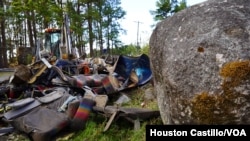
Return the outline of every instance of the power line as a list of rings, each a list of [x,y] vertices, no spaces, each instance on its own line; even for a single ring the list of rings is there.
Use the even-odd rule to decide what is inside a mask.
[[[141,24],[143,23],[139,21],[135,21],[137,24],[137,47],[139,47],[139,28],[140,24]]]

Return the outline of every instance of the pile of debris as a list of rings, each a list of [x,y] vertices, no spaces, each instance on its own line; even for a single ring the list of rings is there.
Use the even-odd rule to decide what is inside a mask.
[[[44,58],[30,65],[19,65],[16,69],[14,75],[7,79],[1,82],[0,91],[1,124],[0,137],[13,132],[16,130],[26,134],[31,139],[35,141],[42,141],[49,140],[63,130],[67,130],[71,132],[82,130],[85,128],[85,124],[89,117],[90,112],[95,112],[109,118],[109,120],[106,124],[104,131],[108,130],[113,120],[119,118],[124,118],[133,123],[137,129],[141,120],[145,120],[156,117],[160,115],[159,111],[142,108],[131,108],[123,107],[122,103],[129,99],[120,93],[125,90],[144,85],[152,79],[152,73],[150,69],[149,59],[147,55],[143,54],[141,56],[135,57],[130,57],[121,55],[116,58],[112,58],[111,62],[102,58],[65,60],[61,59]],[[121,94],[116,101],[116,105],[112,104],[108,104],[112,96]]]

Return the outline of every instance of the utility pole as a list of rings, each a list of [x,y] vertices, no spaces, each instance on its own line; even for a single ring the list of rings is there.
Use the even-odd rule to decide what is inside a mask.
[[[137,24],[137,48],[139,48],[139,28],[140,24],[141,24],[143,23],[139,21],[135,21]]]

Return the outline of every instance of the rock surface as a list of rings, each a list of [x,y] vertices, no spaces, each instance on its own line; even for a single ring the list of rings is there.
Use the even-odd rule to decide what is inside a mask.
[[[250,1],[246,0],[209,0],[207,1],[190,7],[177,13],[163,21],[157,24],[150,38],[150,61],[154,77],[154,91],[156,92],[162,119],[164,124],[249,124],[250,122],[250,36]]]

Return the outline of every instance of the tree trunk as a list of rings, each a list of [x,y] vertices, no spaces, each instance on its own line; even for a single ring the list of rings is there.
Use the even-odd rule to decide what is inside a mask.
[[[93,34],[92,19],[91,12],[92,10],[91,3],[87,3],[88,13],[88,20],[89,34],[89,39],[90,53],[90,57],[93,57],[94,56],[93,45],[93,37],[94,39]]]
[[[36,26],[35,13],[36,12],[32,11],[32,25],[33,31],[34,41],[38,40],[37,39],[37,33]]]
[[[33,34],[32,30],[32,26],[30,18],[28,18],[27,21],[27,26],[28,30],[27,28],[28,32],[30,45],[31,49],[34,47]],[[30,12],[28,11],[27,13],[26,11],[27,17],[30,17]]]
[[[0,66],[1,68],[6,67],[8,67],[7,51],[6,47],[6,43],[5,30],[5,18],[2,14],[1,20],[0,18],[1,31],[1,35],[2,39],[1,37],[2,40],[0,48],[1,46],[1,57],[0,59],[2,60],[0,64]],[[3,8],[3,2],[4,1],[0,0],[0,7]]]

